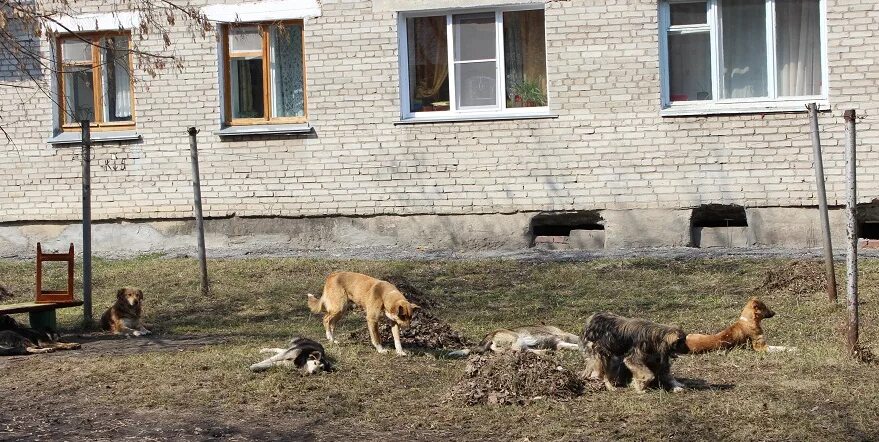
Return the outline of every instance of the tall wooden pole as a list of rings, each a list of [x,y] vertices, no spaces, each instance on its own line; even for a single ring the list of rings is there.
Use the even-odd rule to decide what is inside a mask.
[[[826,293],[830,302],[836,303],[838,298],[837,293],[837,286],[835,278],[832,244],[827,201],[826,194],[822,155],[818,124],[817,107],[816,103],[812,103],[807,106],[809,112],[812,138],[814,161],[820,217],[823,234],[823,245],[826,279]]]
[[[197,135],[199,131],[194,127],[189,127],[188,132],[190,139],[190,148],[193,178],[194,208],[197,231],[198,255],[200,267],[201,285],[201,291],[203,295],[207,295],[209,291],[204,233],[204,226],[200,187],[200,179],[197,148]]]
[[[848,311],[847,332],[847,345],[849,352],[854,353],[857,348],[859,336],[858,289],[857,245],[858,239],[856,217],[857,201],[856,186],[856,135],[855,122],[856,114],[854,110],[847,110],[844,114],[846,133],[846,168],[847,198],[846,202],[847,224],[847,252],[846,256],[847,274],[847,307]]]
[[[91,156],[90,151],[91,146],[90,133],[90,120],[82,120],[81,125],[82,189],[82,202],[83,212],[82,216],[83,264],[83,319],[84,323],[89,324],[93,321],[92,302],[92,279],[91,256],[91,206],[90,195],[91,191],[90,174],[90,160]]]

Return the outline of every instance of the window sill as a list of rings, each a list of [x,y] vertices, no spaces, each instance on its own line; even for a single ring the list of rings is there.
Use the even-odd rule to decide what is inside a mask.
[[[431,117],[427,116],[423,117],[413,117],[404,119],[394,122],[395,125],[405,125],[427,123],[443,123],[468,122],[511,120],[542,119],[554,119],[559,117],[559,115],[550,113],[533,113],[525,114],[503,113],[496,113],[492,114],[462,115]]]
[[[135,141],[141,139],[141,135],[132,129],[127,131],[90,131],[90,138],[92,143],[127,141]],[[70,131],[68,132],[63,132],[47,140],[46,143],[54,145],[62,145],[81,144],[82,136],[80,131]]]
[[[313,127],[306,123],[304,124],[271,124],[261,125],[229,126],[214,132],[214,134],[224,137],[249,136],[258,135],[274,135],[297,134],[304,134],[313,132]]]
[[[818,105],[818,111],[830,111],[830,103],[826,100],[802,100],[800,101],[766,102],[734,103],[691,104],[676,104],[660,110],[660,116],[665,117],[718,115],[777,113],[805,113],[807,104],[814,102]]]

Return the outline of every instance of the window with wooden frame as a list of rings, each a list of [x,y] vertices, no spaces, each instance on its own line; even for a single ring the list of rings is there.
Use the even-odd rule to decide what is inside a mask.
[[[303,123],[307,121],[303,34],[303,22],[299,20],[280,23],[229,25],[222,28],[222,40],[224,44],[224,58],[225,124],[230,125],[244,125],[286,123]]]
[[[59,37],[56,47],[58,64],[58,103],[61,129],[74,130],[80,128],[80,120],[89,120],[92,126],[98,129],[114,130],[133,127],[135,123],[132,66],[130,46],[130,33],[124,32],[90,34]]]

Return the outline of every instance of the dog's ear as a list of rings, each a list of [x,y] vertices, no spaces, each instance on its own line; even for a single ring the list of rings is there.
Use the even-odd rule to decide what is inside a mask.
[[[321,360],[321,356],[320,352],[314,351],[309,354],[308,359],[312,360],[319,361]]]
[[[418,309],[422,309],[421,308],[419,305],[412,303],[410,303],[410,308],[413,312]]]
[[[125,288],[121,288],[117,290],[116,294],[116,298],[119,300],[124,300],[126,290]]]
[[[139,300],[143,300],[144,297],[143,292],[141,289],[137,289],[136,292],[137,297]]]

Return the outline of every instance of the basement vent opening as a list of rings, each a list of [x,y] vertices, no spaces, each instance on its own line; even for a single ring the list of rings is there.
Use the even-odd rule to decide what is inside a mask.
[[[748,227],[745,209],[743,206],[735,205],[711,204],[706,204],[693,209],[691,220],[691,227],[707,227],[711,228],[718,227]]]
[[[879,201],[874,200],[874,202],[858,204],[857,207],[857,235],[859,239],[879,240]]]
[[[532,237],[543,236],[570,236],[571,231],[576,230],[604,230],[603,220],[597,210],[592,211],[559,212],[555,213],[542,213],[532,217],[530,229]]]

